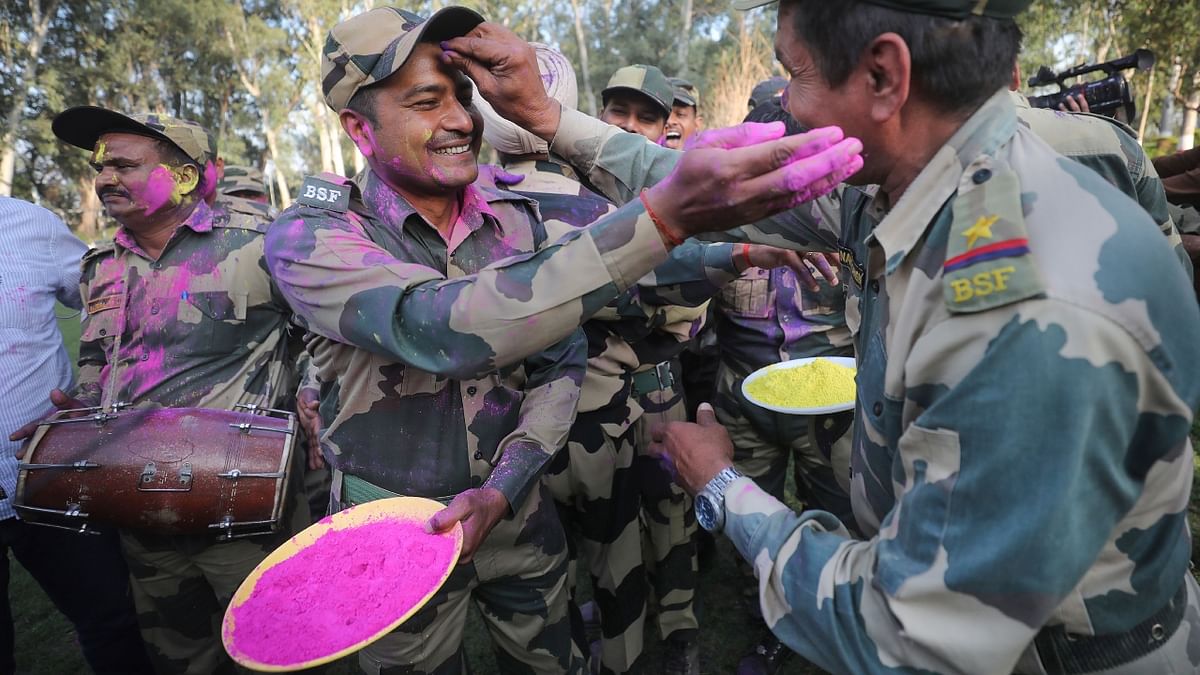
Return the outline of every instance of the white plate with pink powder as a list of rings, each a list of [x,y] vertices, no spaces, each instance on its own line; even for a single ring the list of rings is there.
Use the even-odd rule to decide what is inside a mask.
[[[328,663],[359,650],[395,629],[423,607],[446,581],[457,562],[463,545],[460,525],[447,534],[426,534],[423,524],[443,506],[434,500],[412,497],[399,497],[362,504],[325,518],[290,539],[264,559],[238,588],[223,618],[222,639],[227,652],[240,665],[258,671],[277,672],[298,670]]]

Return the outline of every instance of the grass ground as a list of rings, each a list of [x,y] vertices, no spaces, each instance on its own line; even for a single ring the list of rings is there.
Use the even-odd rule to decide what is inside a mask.
[[[70,625],[52,605],[38,586],[19,564],[10,558],[11,579],[9,593],[14,613],[18,672],[34,675],[66,675],[87,673]],[[699,607],[702,629],[701,654],[705,672],[717,675],[733,673],[739,658],[751,648],[759,636],[758,630],[747,619],[740,600],[740,576],[733,562],[737,554],[726,540],[719,540],[715,564],[701,573]],[[483,625],[477,613],[472,612],[467,632],[468,657],[476,673],[495,673],[496,667]],[[1193,535],[1193,561],[1200,561],[1200,466],[1197,465],[1190,512]],[[347,675],[358,672],[355,659],[351,657],[329,665],[322,671],[331,675]],[[68,318],[59,322],[67,345],[77,345],[79,330],[77,320]],[[815,675],[821,671],[793,658],[784,670],[785,675]],[[655,645],[656,637],[649,629],[646,636],[651,664],[656,662],[658,651]],[[1193,429],[1194,441],[1200,442],[1200,422]],[[70,312],[60,306],[60,316],[67,316]]]

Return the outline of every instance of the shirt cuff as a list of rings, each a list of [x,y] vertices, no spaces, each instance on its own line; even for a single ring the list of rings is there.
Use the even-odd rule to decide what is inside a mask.
[[[577,110],[563,107],[558,128],[550,146],[550,152],[562,158],[578,170],[581,175],[586,175],[592,170],[606,141],[615,134],[621,133],[619,129]]]
[[[754,549],[754,536],[770,516],[781,511],[788,511],[788,507],[758,486],[751,478],[742,476],[730,484],[725,493],[725,521],[724,532],[746,560],[753,561],[758,553]]]
[[[534,486],[538,483],[542,470],[552,456],[538,444],[530,441],[518,441],[509,445],[503,450],[500,460],[484,483],[482,487],[496,489],[504,495],[513,514],[518,511]]]
[[[703,263],[706,269],[707,277],[715,284],[719,286],[729,282],[741,275],[734,259],[735,245],[730,243],[714,243],[706,246],[703,253]]]

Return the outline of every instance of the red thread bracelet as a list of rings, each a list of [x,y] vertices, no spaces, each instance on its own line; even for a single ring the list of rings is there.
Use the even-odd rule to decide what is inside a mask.
[[[749,243],[742,243],[739,248],[739,254],[744,263],[743,271],[752,267],[753,267],[750,258],[750,252],[751,248]]]
[[[672,246],[680,246],[684,241],[684,239],[673,233],[652,209],[646,197],[646,191],[644,189],[639,197],[644,206],[645,210],[660,234]]]

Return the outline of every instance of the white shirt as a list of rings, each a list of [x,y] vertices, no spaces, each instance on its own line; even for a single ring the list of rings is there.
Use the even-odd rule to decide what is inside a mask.
[[[40,418],[53,409],[48,396],[52,388],[67,390],[72,385],[73,373],[55,315],[55,300],[75,309],[81,308],[79,285],[81,271],[80,261],[88,247],[72,234],[62,220],[46,209],[10,197],[0,197],[0,487],[7,496],[0,499],[0,520],[15,517],[12,502],[16,491],[17,463],[14,454],[21,444],[8,441],[9,434],[29,422]]]

